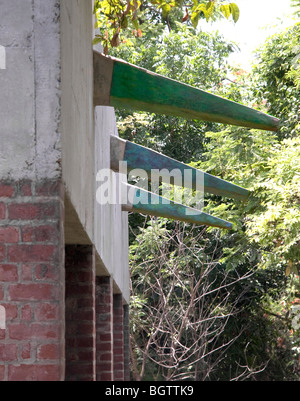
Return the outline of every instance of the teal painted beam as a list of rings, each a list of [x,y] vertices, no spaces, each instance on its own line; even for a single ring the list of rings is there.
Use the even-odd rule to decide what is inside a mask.
[[[279,120],[274,117],[232,101],[220,97],[149,71],[117,59],[105,56],[94,51],[94,105],[106,105],[175,116],[179,116],[188,119],[197,119],[265,130],[277,131],[279,127]]]
[[[189,207],[169,200],[158,195],[140,188],[127,184],[126,183],[127,197],[128,200],[126,205],[123,205],[123,210],[154,216],[163,217],[199,225],[204,225],[226,229],[232,229],[232,224],[226,221]]]
[[[119,162],[123,161],[127,162],[127,166],[128,170],[136,169],[138,168],[146,171],[150,180],[154,170],[159,170],[160,172],[165,169],[174,174],[170,177],[168,174],[159,176],[161,182],[166,182],[165,179],[172,183],[180,181],[185,188],[190,188],[194,190],[199,189],[199,183],[197,186],[197,179],[203,187],[199,190],[217,195],[224,196],[241,200],[246,200],[250,193],[248,190],[204,172],[198,170],[157,152],[129,141],[125,141],[115,136],[111,136],[111,168],[119,172]],[[178,181],[175,180],[178,176]]]

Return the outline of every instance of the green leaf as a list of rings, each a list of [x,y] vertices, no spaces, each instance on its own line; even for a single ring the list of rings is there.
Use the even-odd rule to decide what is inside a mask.
[[[171,6],[168,4],[163,4],[162,7],[162,14],[163,18],[166,18],[167,17],[171,10]]]
[[[95,45],[102,42],[102,38],[100,37],[95,37],[93,40],[93,45]]]
[[[234,22],[237,22],[239,18],[240,14],[240,11],[238,7],[235,3],[231,3],[229,4],[231,12]]]
[[[212,15],[214,10],[214,2],[212,1],[208,1],[208,3],[206,5],[206,10],[204,12],[207,22],[208,22]]]
[[[225,17],[227,19],[229,18],[231,14],[231,10],[229,5],[227,4],[225,5],[221,5],[220,9],[222,13]]]
[[[199,20],[200,12],[193,12],[191,16],[191,21],[194,28],[198,28],[197,27]]]

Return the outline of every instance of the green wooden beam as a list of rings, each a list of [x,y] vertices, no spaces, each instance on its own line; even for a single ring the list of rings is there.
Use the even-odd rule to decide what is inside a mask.
[[[124,211],[129,211],[148,215],[168,218],[193,224],[210,226],[227,229],[232,229],[232,224],[226,221],[189,207],[169,200],[151,192],[145,190],[128,184],[123,184],[126,185],[127,199],[131,199],[122,207]]]
[[[202,191],[215,194],[216,195],[225,196],[242,200],[246,200],[250,192],[246,189],[191,167],[166,156],[157,152],[129,141],[125,141],[115,136],[111,136],[111,168],[116,171],[119,171],[119,162],[126,161],[128,170],[136,169],[138,168],[146,171],[150,180],[153,170],[161,170],[165,169],[173,173],[172,177],[162,175],[159,180],[166,182],[164,179],[171,179],[171,183],[176,182],[176,174],[184,187],[197,190],[197,179],[200,180],[203,186]],[[184,173],[189,172],[188,175]]]
[[[107,105],[163,114],[183,117],[187,119],[197,119],[266,130],[277,131],[279,126],[279,119],[256,110],[190,86],[138,67],[117,59],[105,56],[94,51],[94,105]]]

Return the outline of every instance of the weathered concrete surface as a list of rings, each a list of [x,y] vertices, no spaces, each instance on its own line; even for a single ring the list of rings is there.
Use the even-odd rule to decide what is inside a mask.
[[[96,203],[95,214],[95,233],[94,242],[103,264],[108,270],[127,301],[129,301],[129,271],[128,267],[129,263],[128,256],[128,213],[122,211],[122,207],[118,200],[119,181],[122,179],[120,174],[111,171],[111,178],[115,181],[115,185],[112,189],[112,199],[116,194],[116,204],[107,203],[103,204]],[[97,173],[101,171],[110,169],[110,139],[111,135],[118,136],[114,110],[112,107],[96,107],[95,112],[95,169]],[[101,190],[101,181],[97,182],[97,190]],[[97,264],[98,272],[101,271],[101,265]]]
[[[92,1],[62,0],[61,4],[62,56],[62,154],[63,177],[70,199],[87,234],[92,242],[94,235],[94,204],[95,184],[94,161],[94,130],[93,99],[92,40],[93,36],[92,13]]]
[[[60,124],[60,27],[58,22],[59,14],[59,2],[52,0],[47,1],[41,0],[0,0],[0,45],[6,48],[6,69],[0,69],[0,86],[1,90],[0,103],[0,177],[4,179],[8,178],[17,180],[25,178],[35,179],[56,178],[61,177]]]
[[[103,122],[95,134],[93,95],[93,27],[92,0],[0,0],[0,46],[5,47],[6,59],[6,69],[0,69],[0,179],[18,181],[24,179],[36,180],[53,179],[62,180],[66,188],[65,213],[65,234],[67,243],[94,244],[97,252],[97,273],[106,275],[111,274],[115,281],[115,291],[123,293],[125,301],[129,302],[127,214],[117,209],[107,209],[107,213],[100,210],[96,202],[96,174],[99,166],[110,167],[110,163],[106,156],[104,165],[99,159],[99,149],[107,149],[102,136],[106,129],[104,121],[115,130],[115,120],[113,110],[101,110]]]
[[[114,291],[122,294],[125,300],[129,303],[128,235],[128,226],[127,213],[121,211],[121,205],[99,205],[96,200],[96,193],[97,189],[96,176],[99,169],[110,169],[110,134],[117,135],[115,116],[113,108],[101,107],[94,109],[93,98],[93,49],[92,45],[93,29],[92,2],[80,0],[61,0],[62,66],[62,115],[61,119],[62,137],[62,174],[67,193],[66,202],[66,222],[65,227],[66,243],[72,244],[94,244],[96,251],[96,275],[111,275],[114,280]]]

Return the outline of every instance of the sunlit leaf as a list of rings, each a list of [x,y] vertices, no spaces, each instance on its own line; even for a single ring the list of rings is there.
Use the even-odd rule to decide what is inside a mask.
[[[237,5],[235,4],[237,3],[230,3],[230,8],[231,12],[234,22],[237,22],[239,18],[240,14],[240,11]]]
[[[224,16],[228,19],[230,17],[231,13],[230,6],[228,4],[224,5],[226,4],[222,4],[220,8],[221,11]]]

